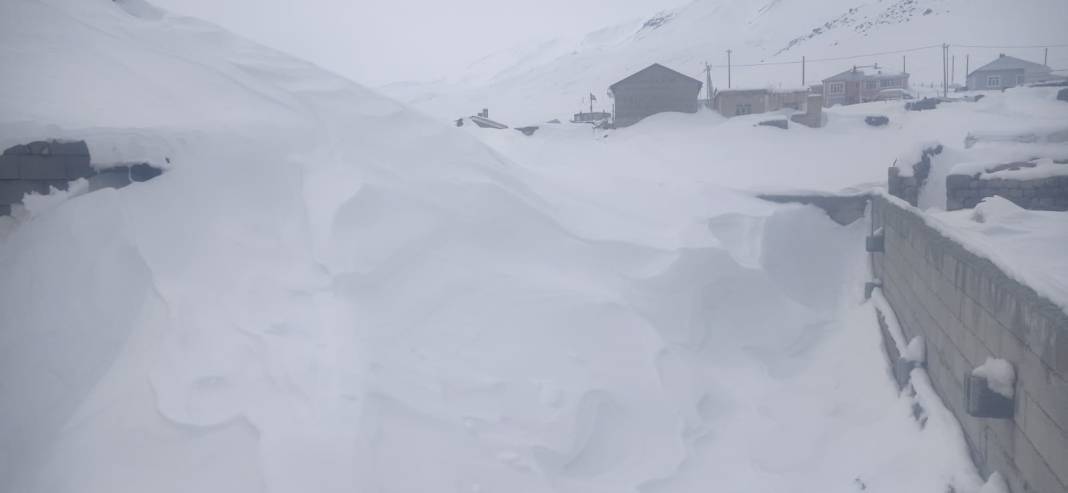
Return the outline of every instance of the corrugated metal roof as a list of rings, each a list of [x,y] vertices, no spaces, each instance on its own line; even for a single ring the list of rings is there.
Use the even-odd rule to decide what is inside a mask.
[[[1041,64],[1002,54],[995,60],[972,71],[969,76],[977,72],[986,71],[1023,69],[1027,73],[1038,72],[1047,73],[1052,71],[1049,68]]]

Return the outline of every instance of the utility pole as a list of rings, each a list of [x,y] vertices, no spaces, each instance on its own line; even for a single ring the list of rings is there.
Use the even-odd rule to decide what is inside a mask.
[[[949,50],[947,44],[943,43],[942,47],[943,57],[942,61],[943,65],[943,97],[948,97],[948,56]]]
[[[907,68],[906,55],[902,55],[902,73],[907,73]]]
[[[955,55],[953,55],[951,59],[952,59],[951,68],[951,74],[950,81],[951,83],[955,83]]]
[[[707,62],[705,62],[706,87],[707,99],[707,105],[710,109],[713,104],[713,91],[711,79],[711,65]]]
[[[802,86],[806,86],[806,74],[805,70],[806,66],[806,57],[802,55]]]
[[[733,50],[730,49],[726,50],[727,55],[728,73],[728,89],[731,88],[731,55],[732,51]]]
[[[1048,47],[1047,47],[1045,48],[1044,49],[1044,61],[1043,65],[1044,65],[1048,67]]]

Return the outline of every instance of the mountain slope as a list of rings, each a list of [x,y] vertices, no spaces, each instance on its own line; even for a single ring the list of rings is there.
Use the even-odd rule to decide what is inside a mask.
[[[711,82],[717,87],[727,86],[726,51],[732,49],[732,87],[800,86],[802,81],[800,58],[807,57],[805,81],[810,84],[854,66],[877,64],[894,69],[902,68],[903,54],[914,84],[942,83],[941,51],[937,46],[943,43],[990,46],[1068,45],[1060,20],[1068,15],[1068,4],[1055,0],[1008,2],[953,0],[837,0],[810,2],[802,0],[773,0],[762,4],[740,0],[696,0],[685,7],[658,14],[646,20],[601,30],[580,41],[557,40],[543,45],[544,54],[496,57],[524,61],[475,80],[384,87],[383,91],[441,118],[470,114],[482,107],[492,107],[497,115],[523,123],[567,115],[584,107],[583,100],[590,91],[601,97],[610,84],[656,61],[704,81],[704,62],[714,65]],[[956,56],[956,81],[964,82],[965,56],[970,56],[972,69],[1003,52],[1041,61],[1044,54],[1042,48],[956,48],[951,53]],[[1050,49],[1050,66],[1068,70],[1068,46]],[[853,56],[922,48],[916,51],[873,56]],[[738,66],[757,63],[773,64],[754,67]],[[601,106],[610,107],[610,102],[602,97]],[[818,60],[844,57],[849,59],[822,61]]]

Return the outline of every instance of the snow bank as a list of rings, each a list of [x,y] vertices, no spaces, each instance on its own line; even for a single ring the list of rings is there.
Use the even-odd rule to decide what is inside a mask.
[[[1005,360],[996,358],[987,358],[983,364],[973,369],[972,374],[986,379],[991,390],[1003,396],[1011,399],[1014,395],[1015,377],[1015,372],[1011,363]]]

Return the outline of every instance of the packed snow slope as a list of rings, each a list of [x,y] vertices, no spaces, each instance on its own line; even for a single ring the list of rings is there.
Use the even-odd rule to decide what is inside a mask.
[[[1068,69],[1068,39],[1061,20],[1068,17],[1068,3],[1058,0],[1030,0],[1023,2],[953,0],[696,0],[680,8],[649,14],[648,18],[605,28],[573,39],[561,37],[501,50],[455,76],[432,82],[401,82],[382,87],[386,93],[440,118],[454,118],[488,108],[503,121],[518,125],[560,118],[588,108],[585,100],[591,92],[599,99],[594,108],[612,109],[606,90],[611,84],[651,64],[658,62],[704,82],[705,62],[712,64],[712,84],[719,89],[728,87],[727,50],[732,50],[731,87],[794,87],[802,85],[801,57],[806,57],[805,84],[812,84],[856,66],[879,64],[884,70],[901,71],[904,59],[914,87],[942,81],[941,44],[966,45],[952,47],[954,82],[964,84],[967,56],[972,70],[1004,53],[1041,63],[1044,55],[1042,46],[1049,46],[1049,65],[1055,69]]]
[[[933,402],[914,420],[911,395],[899,395],[886,372],[872,308],[856,299],[865,271],[860,245],[866,224],[838,227],[813,208],[770,205],[665,167],[557,167],[533,154],[507,159],[458,128],[442,125],[354,84],[191,19],[172,17],[136,0],[9,0],[0,4],[0,65],[10,68],[0,80],[0,145],[40,138],[86,138],[97,161],[147,160],[169,168],[160,178],[121,189],[69,195],[62,201],[29,200],[16,219],[0,219],[0,492],[427,492],[912,491],[976,492],[980,485],[955,424]]]

